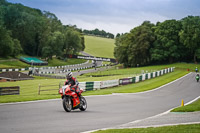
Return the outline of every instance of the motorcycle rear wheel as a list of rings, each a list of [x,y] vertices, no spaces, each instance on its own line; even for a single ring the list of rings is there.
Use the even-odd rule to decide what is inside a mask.
[[[71,112],[72,108],[72,102],[70,97],[64,97],[63,100],[63,107],[66,112]]]
[[[85,98],[82,96],[80,96],[80,108],[78,108],[82,111],[85,111],[87,107],[87,103]]]

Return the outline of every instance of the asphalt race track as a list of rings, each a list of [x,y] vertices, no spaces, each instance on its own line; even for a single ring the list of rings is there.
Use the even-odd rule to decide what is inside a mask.
[[[104,96],[91,96],[85,97],[88,103],[88,107],[86,111],[82,112],[78,110],[68,113],[64,111],[60,99],[54,100],[34,102],[23,103],[17,104],[6,104],[0,105],[0,132],[3,133],[77,133],[92,130],[112,127],[118,125],[124,124],[129,122],[153,116],[164,112],[170,109],[175,107],[180,106],[182,98],[185,103],[190,101],[194,99],[200,95],[200,83],[197,83],[195,79],[195,73],[191,73],[175,82],[166,86],[156,90],[143,93],[131,94],[116,94]]]

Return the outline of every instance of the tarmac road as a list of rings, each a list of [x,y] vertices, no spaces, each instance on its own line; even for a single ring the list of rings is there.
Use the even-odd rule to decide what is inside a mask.
[[[60,99],[45,101],[32,102],[15,104],[8,104],[0,105],[0,133],[9,133],[13,132],[18,133],[75,133],[104,128],[112,127],[123,124],[133,121],[142,119],[156,115],[164,112],[170,109],[175,107],[180,106],[182,98],[186,103],[194,99],[200,95],[200,83],[197,83],[195,79],[195,73],[190,73],[190,74],[180,79],[175,82],[155,90],[143,93],[129,94],[116,94],[104,96],[91,96],[85,97],[88,103],[88,107],[86,111],[82,112],[78,110],[66,113],[63,108]]]

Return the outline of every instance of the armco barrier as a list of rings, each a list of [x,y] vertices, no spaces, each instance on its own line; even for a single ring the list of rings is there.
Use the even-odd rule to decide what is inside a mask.
[[[86,82],[86,91],[89,91],[94,89],[94,82]]]
[[[96,90],[105,88],[110,87],[112,87],[120,85],[124,85],[128,84],[135,83],[149,79],[160,76],[167,73],[172,72],[174,68],[170,68],[166,69],[150,73],[142,74],[142,75],[130,78],[126,78],[117,80],[99,81],[89,82],[83,82],[80,84],[84,84],[86,89],[85,88],[86,92],[88,90]],[[84,86],[82,85],[79,87],[84,88]]]
[[[107,81],[101,81],[100,84],[101,85],[100,88],[104,88],[118,86],[119,84],[119,80],[109,80]]]
[[[38,69],[51,69],[64,68],[74,66],[79,66],[89,63],[89,61],[87,61],[85,62],[80,64],[68,65],[62,66],[48,67],[41,67]],[[9,69],[10,68],[6,69],[0,69],[0,72],[4,72],[15,71],[23,71],[32,70],[32,67],[25,67],[27,68],[23,68]],[[82,69],[84,68],[82,67],[78,69]],[[85,67],[84,67],[85,70],[87,68]],[[89,66],[89,68],[91,67],[93,66]],[[38,73],[41,74],[43,73]]]
[[[101,82],[103,81],[94,81],[94,90],[99,90],[101,87]]]
[[[135,83],[139,82],[139,76],[136,76],[135,79]]]
[[[136,77],[132,77],[132,83],[136,83]]]
[[[79,87],[83,89],[85,91],[97,90],[110,87],[114,87],[114,86],[130,84],[139,82],[145,80],[150,79],[155,77],[160,76],[166,73],[173,72],[174,68],[169,68],[167,69],[166,69],[155,72],[143,74],[139,76],[128,78],[114,80],[102,81],[86,82],[81,82],[79,83]],[[40,91],[48,91],[55,90],[55,88],[53,89],[41,90],[40,88],[45,86],[39,86],[39,90],[38,94],[40,94]],[[59,88],[64,85],[64,81],[61,81],[59,85]],[[66,78],[64,77],[59,77],[62,78]]]
[[[159,76],[160,76],[166,73],[173,72],[174,68],[169,68],[167,69],[166,69],[150,73],[142,74],[142,75],[129,78],[120,79],[114,80],[102,81],[86,82],[81,82],[79,83],[79,87],[83,89],[85,91],[97,90],[110,87],[114,87],[114,86],[130,84],[135,83],[149,79]],[[64,83],[64,81],[61,82]]]
[[[142,80],[143,82],[146,78],[146,74],[142,74]]]
[[[119,79],[119,83],[120,85],[124,85],[132,83],[132,78],[125,78],[123,79]]]
[[[148,79],[151,79],[151,73],[148,73]]]
[[[83,91],[86,91],[86,82],[79,82],[79,87],[83,89]]]

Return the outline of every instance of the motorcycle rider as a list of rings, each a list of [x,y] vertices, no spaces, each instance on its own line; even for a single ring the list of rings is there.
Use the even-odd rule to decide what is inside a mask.
[[[65,81],[65,85],[72,85],[69,87],[74,88],[75,88],[75,91],[79,97],[80,95],[80,89],[78,85],[79,83],[76,79],[75,77],[74,79],[72,72],[67,72],[66,76],[67,80]]]
[[[195,72],[196,70],[196,74],[198,72],[198,68],[196,66]]]
[[[200,75],[198,74],[197,73],[196,78],[197,82],[199,82]]]

